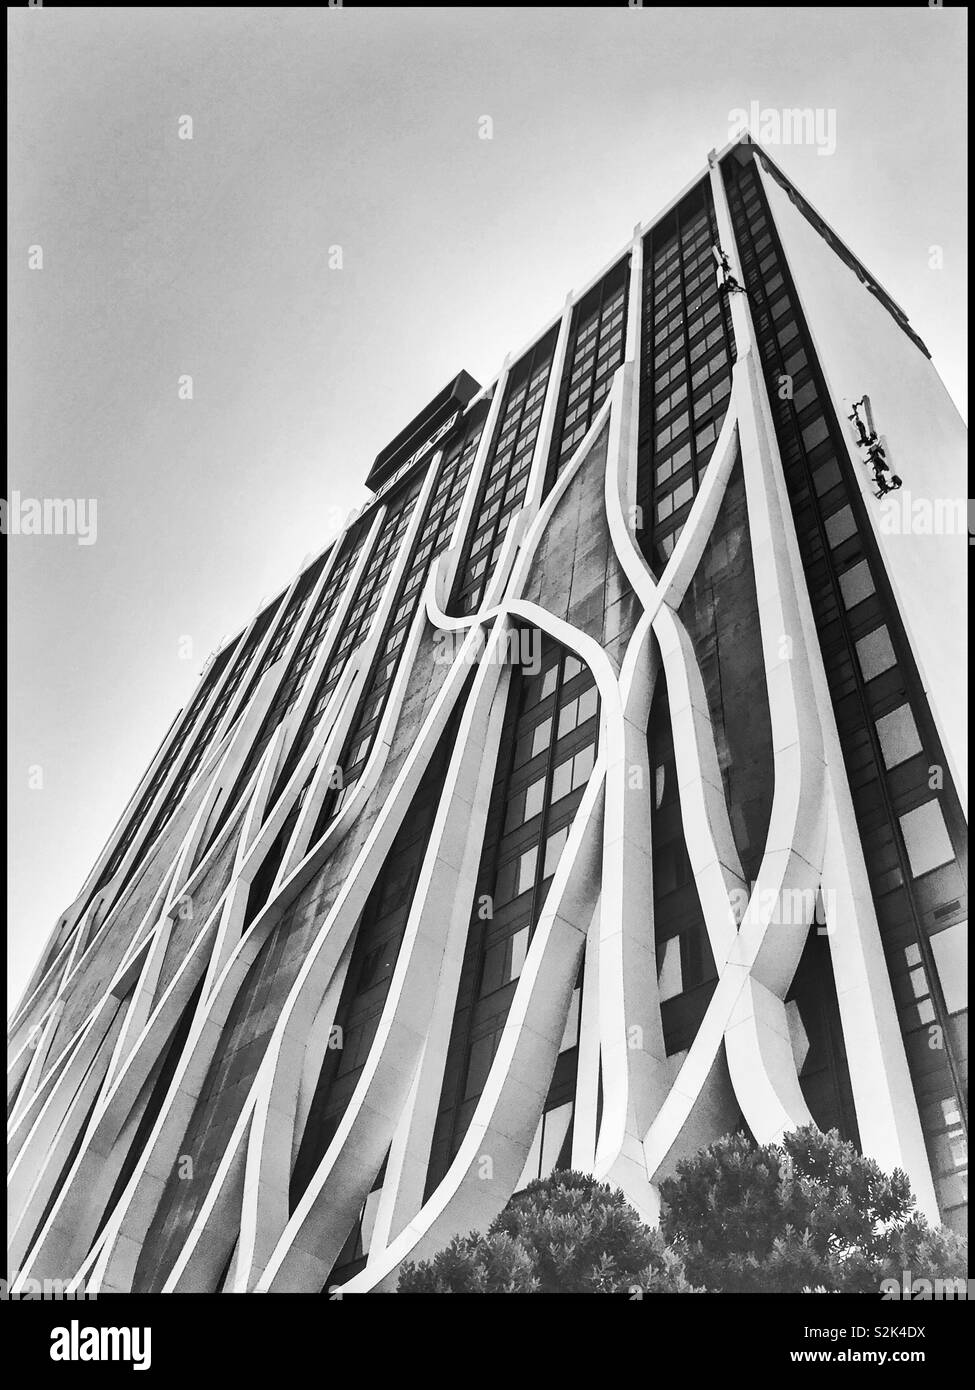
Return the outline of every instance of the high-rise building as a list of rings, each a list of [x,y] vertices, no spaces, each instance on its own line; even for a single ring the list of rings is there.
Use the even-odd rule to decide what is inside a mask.
[[[526,1182],[569,1163],[620,1185],[649,1222],[658,1216],[658,1184],[683,1156],[736,1127],[765,1143],[808,1121],[839,1130],[887,1169],[903,1167],[928,1218],[960,1227],[966,1204],[965,984],[964,428],[907,316],[762,150],[745,137],[725,149],[482,388],[462,371],[378,455],[366,481],[374,496],[326,549],[215,655],[160,747],[77,898],[57,922],[11,1026],[11,1269],[106,1290],[367,1290],[394,1287],[399,1268],[488,1223]]]

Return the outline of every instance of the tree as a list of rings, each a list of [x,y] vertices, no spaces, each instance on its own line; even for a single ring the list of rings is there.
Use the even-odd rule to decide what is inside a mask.
[[[676,1176],[661,1183],[663,1236],[683,1258],[687,1279],[712,1291],[878,1291],[883,1278],[900,1278],[904,1269],[921,1278],[964,1278],[967,1262],[967,1243],[947,1229],[932,1230],[918,1212],[907,1176],[899,1169],[889,1176],[835,1131],[824,1133],[811,1124],[783,1137],[781,1143],[758,1146],[742,1134],[729,1135],[678,1164]]]
[[[664,1292],[879,1292],[883,1279],[901,1280],[904,1271],[921,1280],[966,1278],[967,1243],[948,1229],[932,1229],[918,1212],[907,1176],[899,1169],[889,1176],[835,1131],[824,1133],[811,1124],[783,1137],[781,1143],[758,1146],[744,1134],[729,1135],[677,1165],[676,1175],[660,1184],[664,1211],[659,1232],[646,1227],[621,1193],[578,1171],[557,1172],[517,1193],[484,1235],[457,1236],[431,1260],[403,1267],[398,1289],[409,1292]]]
[[[639,1289],[648,1292],[694,1292],[685,1277],[680,1254],[668,1248],[661,1234],[646,1227],[620,1191],[576,1171],[558,1171],[547,1179],[535,1181],[515,1195],[485,1233],[456,1237],[430,1261],[404,1265],[398,1285],[401,1292],[612,1292]]]

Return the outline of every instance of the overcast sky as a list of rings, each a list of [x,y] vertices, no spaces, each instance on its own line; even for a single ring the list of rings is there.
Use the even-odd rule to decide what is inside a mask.
[[[965,12],[923,7],[904,9],[51,9],[10,9],[11,489],[26,497],[96,499],[97,541],[86,546],[67,536],[10,537],[10,992],[17,996],[58,913],[70,903],[209,653],[329,538],[338,518],[365,498],[361,482],[375,453],[463,366],[483,383],[559,309],[568,290],[588,280],[729,139],[729,113],[736,107],[816,107],[835,111],[836,151],[769,146],[771,154],[909,314],[960,408],[965,411]],[[28,247],[42,247],[43,269],[28,269]],[[930,269],[930,246],[943,247],[944,268]],[[181,376],[192,376],[193,400],[179,399]],[[477,138],[483,115],[493,120],[493,140]],[[329,268],[329,247],[342,246],[342,269]],[[178,138],[183,116],[192,117],[192,141]]]

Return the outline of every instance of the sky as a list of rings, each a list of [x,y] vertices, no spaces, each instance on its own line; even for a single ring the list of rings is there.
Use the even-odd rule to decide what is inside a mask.
[[[96,502],[91,534],[8,536],[9,998],[17,999],[57,916],[73,900],[178,709],[189,700],[205,661],[368,496],[361,484],[375,455],[461,367],[485,383],[559,311],[568,291],[585,283],[730,139],[732,110],[810,107],[833,113],[836,149],[769,144],[772,157],[907,312],[962,413],[966,413],[966,11],[954,9],[610,8],[9,9],[9,497]]]

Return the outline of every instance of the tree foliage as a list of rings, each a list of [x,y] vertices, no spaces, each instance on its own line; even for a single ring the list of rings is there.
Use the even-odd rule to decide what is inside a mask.
[[[919,1213],[906,1175],[897,1169],[889,1176],[835,1131],[824,1133],[811,1124],[785,1136],[779,1144],[757,1145],[744,1134],[729,1135],[678,1164],[675,1176],[662,1182],[663,1215],[660,1230],[648,1229],[620,1191],[576,1171],[560,1171],[519,1191],[484,1234],[457,1236],[431,1260],[403,1266],[398,1289],[407,1292],[675,1292],[816,1291],[877,1293],[884,1278],[957,1279],[967,1274],[967,1244],[950,1230],[931,1228]]]
[[[517,1193],[483,1236],[476,1233],[456,1237],[430,1261],[405,1265],[399,1278],[400,1292],[616,1292],[638,1287],[646,1291],[693,1292],[685,1277],[679,1254],[668,1249],[660,1233],[645,1226],[620,1191],[577,1171],[559,1171]]]
[[[908,1178],[900,1169],[887,1176],[874,1161],[859,1154],[852,1143],[810,1125],[784,1136],[781,1143],[758,1146],[743,1134],[730,1135],[678,1164],[676,1176],[661,1184],[663,1237],[683,1256],[688,1278],[711,1291],[878,1291],[881,1281],[909,1269],[916,1278],[951,1278],[965,1275],[967,1245],[948,1229],[932,1230],[918,1212]]]

